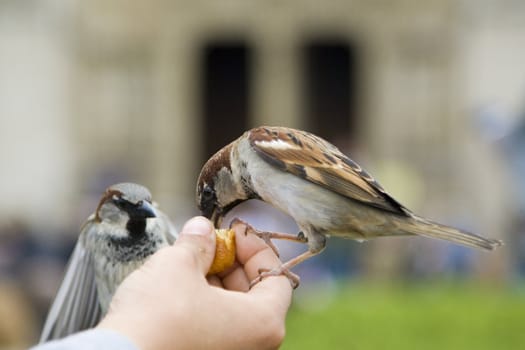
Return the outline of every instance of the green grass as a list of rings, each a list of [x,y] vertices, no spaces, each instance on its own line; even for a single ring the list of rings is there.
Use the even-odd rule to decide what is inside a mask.
[[[500,350],[513,349],[525,349],[525,293],[517,288],[500,288],[467,284],[435,283],[431,285],[405,285],[396,286],[353,283],[339,288],[327,298],[315,293],[303,297],[299,295],[287,319],[287,336],[281,349],[354,349],[358,350],[379,349],[423,349],[427,350],[482,349]],[[320,297],[323,302],[323,307],[301,307],[301,305],[316,305]]]

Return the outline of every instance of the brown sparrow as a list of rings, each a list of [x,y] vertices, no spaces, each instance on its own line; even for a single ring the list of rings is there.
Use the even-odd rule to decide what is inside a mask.
[[[258,234],[277,252],[269,239],[276,238],[308,243],[308,251],[292,259],[273,270],[262,270],[258,278],[251,283],[256,283],[266,276],[287,275],[295,288],[300,279],[288,269],[323,251],[328,236],[364,240],[375,237],[401,235],[416,235],[447,240],[468,246],[490,250],[502,245],[501,241],[486,238],[437,223],[416,215],[388,194],[379,183],[360,166],[327,141],[308,132],[284,127],[258,127],[246,132],[239,138],[220,150],[207,161],[201,170],[196,189],[197,203],[200,210],[218,226],[227,212],[241,202],[251,199],[262,200],[287,213],[295,220],[301,231],[298,235],[270,232],[260,232],[247,225],[247,230]]]
[[[63,281],[47,316],[41,336],[40,342],[61,338],[78,331],[93,327],[107,311],[111,299],[118,286],[127,275],[142,265],[147,258],[161,248],[174,242],[177,233],[167,216],[153,206],[150,192],[143,186],[132,183],[121,183],[109,187],[102,197],[94,214],[89,217],[82,227],[79,237],[67,267]]]

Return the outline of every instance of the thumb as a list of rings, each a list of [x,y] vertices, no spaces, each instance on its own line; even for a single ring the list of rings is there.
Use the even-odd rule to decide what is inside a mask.
[[[190,267],[194,267],[206,275],[212,263],[215,253],[215,235],[213,226],[211,222],[202,216],[195,217],[186,222],[173,246],[173,248],[177,253],[180,259],[182,259],[184,264]]]

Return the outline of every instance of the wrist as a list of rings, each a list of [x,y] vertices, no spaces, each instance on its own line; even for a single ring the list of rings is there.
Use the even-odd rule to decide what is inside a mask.
[[[97,327],[99,329],[109,330],[117,333],[131,341],[138,349],[145,350],[153,350],[162,349],[158,345],[160,340],[158,334],[152,334],[152,330],[151,325],[145,324],[148,320],[137,320],[132,317],[122,317],[118,315],[110,313],[104,317]]]

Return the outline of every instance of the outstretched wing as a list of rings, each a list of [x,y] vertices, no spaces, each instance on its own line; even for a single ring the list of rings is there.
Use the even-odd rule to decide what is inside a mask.
[[[178,237],[178,232],[174,225],[169,216],[159,209],[158,205],[155,201],[153,204],[155,208],[156,213],[161,230],[165,236],[167,241],[170,245],[173,244]]]
[[[249,142],[259,156],[271,165],[305,179],[350,199],[355,200],[374,207],[401,215],[408,215],[408,210],[386,193],[380,184],[356,163],[346,156],[336,147],[330,143],[308,132],[282,127],[261,127],[250,130],[249,135]]]
[[[95,326],[101,318],[101,313],[95,280],[93,255],[83,246],[81,234],[70,259],[67,267],[64,279],[52,304],[44,325],[40,340],[41,343],[51,340],[61,338],[76,332]],[[87,231],[92,223],[90,219],[82,229]]]

